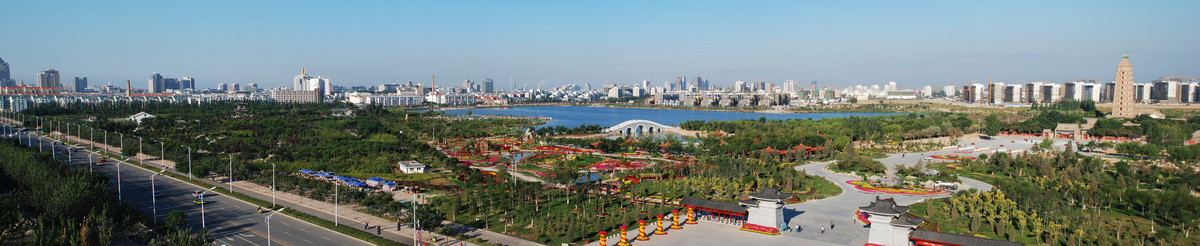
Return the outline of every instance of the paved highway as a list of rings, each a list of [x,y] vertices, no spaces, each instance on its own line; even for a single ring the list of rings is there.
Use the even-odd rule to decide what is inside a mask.
[[[268,245],[268,229],[264,219],[270,213],[257,213],[255,205],[212,192],[205,195],[204,216],[205,223],[215,241],[213,245]],[[271,216],[271,244],[284,246],[303,245],[372,245],[364,241],[351,237],[284,215]],[[120,193],[122,201],[147,215],[153,215],[151,177],[155,172],[133,166],[123,162],[110,159],[104,166],[91,165],[90,169],[108,175],[113,181],[111,185],[113,189],[117,189],[118,165],[120,165]],[[202,187],[160,175],[154,178],[154,188],[163,195],[157,199],[157,212],[160,223],[172,210],[180,210],[186,212],[188,225],[195,230],[200,230],[202,222],[201,206],[193,202],[192,192],[200,190],[204,190],[211,187]],[[85,169],[89,168],[89,157],[94,161],[102,156],[83,149],[63,153],[64,145],[52,139],[38,136],[25,131],[22,136],[22,143],[32,146],[40,145],[48,151],[54,146],[58,159],[69,158],[71,166]],[[9,131],[13,129],[6,125],[2,130]]]

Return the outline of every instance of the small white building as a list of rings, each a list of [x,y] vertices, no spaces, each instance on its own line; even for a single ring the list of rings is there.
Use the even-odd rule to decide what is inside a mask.
[[[758,193],[749,194],[750,199],[739,201],[740,205],[745,206],[748,211],[748,216],[745,224],[751,224],[759,226],[774,228],[778,230],[783,230],[784,218],[782,209],[784,205],[783,201],[788,199],[793,195],[790,193],[784,193],[775,188],[765,188],[762,192]]]
[[[407,174],[420,173],[424,173],[426,166],[414,160],[415,161],[398,161],[398,168],[403,172]]]
[[[129,117],[128,116],[128,120],[133,121],[140,125],[143,119],[153,118],[157,117],[156,116],[149,114],[145,112],[140,112],[136,114]]]

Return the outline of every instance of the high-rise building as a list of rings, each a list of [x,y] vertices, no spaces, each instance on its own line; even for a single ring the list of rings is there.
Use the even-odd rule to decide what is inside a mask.
[[[305,70],[303,68],[301,74],[294,77],[294,83],[292,89],[294,90],[309,91],[313,91],[316,89],[320,89],[324,96],[332,95],[332,86],[329,80],[323,76],[319,76],[315,78],[307,75]]]
[[[1128,55],[1123,55],[1122,61],[1119,63],[1115,81],[1116,85],[1116,95],[1114,99],[1114,107],[1112,115],[1119,118],[1131,118],[1137,116],[1137,112],[1136,112],[1133,93],[1135,92],[1132,72],[1133,69],[1131,63],[1128,59]]]
[[[486,93],[494,93],[494,81],[490,78],[486,78],[483,82],[483,92]]]
[[[217,87],[217,90],[220,91],[228,91],[228,85],[225,83],[219,83]]]
[[[57,88],[57,90],[61,90],[62,88],[60,81],[60,76],[59,72],[53,69],[48,69],[38,74],[38,87],[50,87]]]
[[[474,92],[473,90],[474,86],[474,82],[468,79],[469,80],[464,80],[463,85],[465,92],[469,93]]]
[[[700,90],[707,90],[708,88],[708,84],[706,79],[705,81],[702,77],[698,76],[694,78],[693,82],[693,86],[695,86]]]
[[[11,78],[11,74],[9,65],[4,61],[0,58],[0,86],[10,87],[15,85],[14,81]]]
[[[148,79],[148,93],[161,93],[168,92],[168,90],[180,91],[190,89],[194,90],[195,86],[194,79],[190,77],[176,78],[167,78],[158,73],[152,73]]]
[[[82,92],[86,89],[87,85],[87,77],[74,77],[74,88],[73,88],[75,92]]]
[[[229,92],[237,92],[241,90],[240,84],[238,83],[232,83],[230,86],[228,93]]]
[[[148,80],[148,93],[158,93],[163,91],[164,87],[164,77],[157,73],[152,73]]]

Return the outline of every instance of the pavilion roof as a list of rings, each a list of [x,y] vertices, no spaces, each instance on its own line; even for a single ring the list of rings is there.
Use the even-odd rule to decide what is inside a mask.
[[[913,216],[909,213],[905,213],[893,219],[889,222],[894,225],[908,227],[915,227],[919,226],[927,220]]]
[[[773,187],[768,187],[758,193],[749,194],[751,197],[762,200],[785,200],[791,197],[793,195],[790,193],[784,193]]]
[[[688,205],[722,211],[738,214],[746,214],[747,210],[746,208],[737,204],[724,202],[715,201],[690,197],[686,197],[679,203],[682,205]]]
[[[882,199],[876,196],[876,201],[873,201],[870,205],[858,208],[862,211],[866,212],[879,214],[898,215],[905,213],[909,210],[909,206],[900,206],[896,204],[893,198],[888,198]]]

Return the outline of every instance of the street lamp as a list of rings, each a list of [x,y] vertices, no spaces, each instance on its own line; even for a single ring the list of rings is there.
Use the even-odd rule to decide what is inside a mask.
[[[338,213],[338,188],[340,185],[336,183],[334,183],[335,185],[335,213],[334,211],[335,219],[335,226],[338,225],[338,218],[339,220]]]
[[[157,223],[157,219],[156,200],[156,190],[155,183],[154,181],[156,176],[160,175],[165,171],[167,170],[164,169],[159,172],[158,172],[151,176],[152,188],[152,207],[154,219],[154,222]]]
[[[139,136],[136,137],[139,139],[139,150],[136,156],[134,157],[138,157],[142,155],[143,155],[143,141],[143,137]],[[144,166],[144,156],[140,157],[142,158],[139,158],[139,163]]]
[[[194,176],[192,172],[192,147],[188,146],[180,145],[180,147],[183,147],[188,148],[188,155],[189,175],[189,179],[194,179]]]
[[[276,170],[276,164],[268,161],[266,162],[272,165],[272,184],[271,188],[272,202],[272,207],[276,207],[276,198],[275,194],[276,186],[275,180]]]
[[[205,202],[203,200],[204,194],[208,192],[208,191],[212,191],[214,189],[218,186],[214,186],[210,188],[199,193],[197,199],[199,199],[201,207],[202,217],[201,215],[202,221],[202,228],[206,228],[205,213],[204,206]]]
[[[232,166],[233,162],[233,154],[229,154],[230,158],[229,167],[229,178],[228,176],[229,182],[229,192],[232,193],[233,191],[233,183],[234,179]]]
[[[278,210],[265,217],[265,221],[267,225],[268,231],[268,246],[272,245],[271,239],[270,220],[271,217],[276,214],[285,210],[287,208],[286,207]]]

